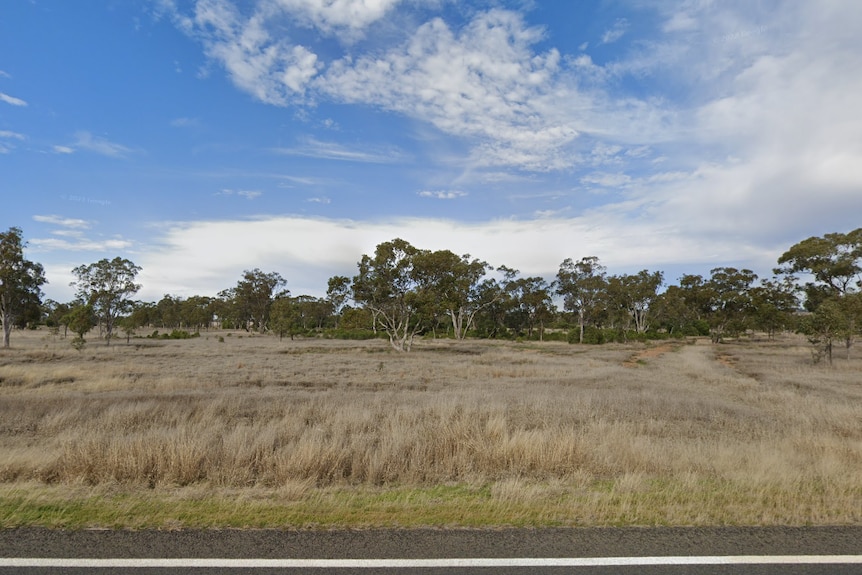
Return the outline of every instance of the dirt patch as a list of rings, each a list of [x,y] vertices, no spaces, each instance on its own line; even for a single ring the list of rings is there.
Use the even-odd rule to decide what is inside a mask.
[[[674,346],[670,344],[662,344],[657,346],[648,348],[640,351],[630,356],[627,360],[623,362],[623,365],[627,367],[636,367],[648,359],[659,357],[669,352],[674,350]]]
[[[715,357],[716,361],[727,367],[735,368],[738,361],[737,357],[728,353],[722,352],[716,352]]]

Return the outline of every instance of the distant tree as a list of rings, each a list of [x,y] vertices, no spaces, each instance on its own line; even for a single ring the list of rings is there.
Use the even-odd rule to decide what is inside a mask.
[[[237,324],[247,330],[251,324],[260,333],[266,332],[271,307],[274,298],[289,295],[289,290],[280,290],[287,282],[276,272],[266,273],[256,268],[252,270],[245,270],[242,277],[234,288],[222,291],[219,295],[232,309],[228,312]]]
[[[609,294],[609,300],[633,323],[636,333],[645,333],[649,328],[649,319],[652,306],[657,297],[659,288],[663,282],[663,275],[661,271],[652,273],[647,270],[643,270],[633,275],[625,274],[608,278],[607,283]]]
[[[377,323],[387,333],[391,346],[398,351],[410,351],[414,337],[422,328],[422,305],[424,301],[422,286],[417,278],[416,259],[419,250],[403,239],[398,238],[378,245],[373,257],[364,254],[358,264],[358,273],[352,280],[352,300],[374,313]]]
[[[509,318],[517,332],[526,329],[527,337],[532,337],[534,330],[538,331],[539,339],[543,340],[545,324],[553,318],[554,310],[551,295],[551,286],[541,277],[513,277],[509,273],[504,280],[504,290],[508,296],[509,308]]]
[[[778,258],[779,266],[774,272],[791,276],[796,273],[809,274],[815,281],[806,283],[803,289],[806,295],[805,307],[816,314],[820,307],[828,304],[828,308],[820,314],[826,324],[834,325],[836,314],[845,313],[842,323],[844,327],[838,330],[843,337],[848,356],[862,321],[856,311],[855,299],[844,300],[859,293],[862,288],[862,227],[847,233],[828,233],[821,237],[811,237],[794,245]],[[831,358],[831,343],[829,357]]]
[[[3,327],[3,348],[10,347],[10,336],[12,328],[26,318],[31,317],[35,309],[38,314],[42,294],[40,287],[47,282],[42,265],[32,262],[24,257],[23,250],[26,245],[22,238],[22,229],[13,227],[5,232],[0,233],[0,321]]]
[[[604,309],[607,284],[605,267],[599,263],[599,259],[594,256],[583,258],[576,263],[572,259],[568,258],[561,263],[557,276],[556,289],[558,294],[563,297],[564,309],[574,312],[578,315],[579,335],[579,343],[583,343],[585,326],[599,313]]]
[[[778,330],[785,329],[792,322],[795,312],[799,309],[798,288],[791,277],[784,277],[783,279],[775,278],[768,280],[761,280],[760,286],[750,289],[753,309],[753,321],[755,327],[767,333],[769,339],[773,339]]]
[[[480,299],[479,285],[489,267],[486,262],[471,258],[469,254],[459,256],[447,249],[437,251],[422,251],[417,254],[415,264],[417,280],[422,285],[427,299],[426,303],[433,316],[442,315],[447,317],[451,322],[455,339],[463,339],[473,323],[476,315],[485,303]]]
[[[297,309],[292,297],[285,296],[280,297],[276,297],[271,306],[270,313],[270,329],[279,336],[280,341],[286,335],[290,335],[291,339],[299,332],[299,325],[297,319]]]
[[[86,343],[85,336],[96,324],[97,322],[94,310],[91,305],[79,302],[72,307],[68,314],[68,327],[78,336],[73,339],[71,343],[78,351],[82,350]]]
[[[710,297],[709,304],[710,312],[707,320],[710,325],[710,332],[713,343],[719,343],[726,336],[734,336],[744,332],[749,326],[749,321],[753,314],[752,285],[758,276],[750,270],[746,269],[741,270],[731,267],[721,267],[711,270],[711,278],[705,283],[706,292]]]
[[[142,285],[135,283],[135,278],[142,268],[127,259],[117,257],[112,260],[103,259],[95,263],[76,267],[72,271],[78,279],[70,284],[77,289],[77,297],[91,306],[105,327],[105,336],[109,346],[117,318],[130,309],[132,304],[130,297],[139,291]]]
[[[335,327],[338,328],[339,319],[344,308],[350,298],[351,288],[351,283],[350,278],[343,276],[334,276],[328,279],[327,298],[332,305],[333,313],[335,320]]]

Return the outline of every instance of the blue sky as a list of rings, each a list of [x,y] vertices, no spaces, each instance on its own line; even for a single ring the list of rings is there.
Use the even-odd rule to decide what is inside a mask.
[[[281,272],[293,294],[323,295],[328,276],[355,274],[357,260],[380,242],[400,236],[421,248],[449,249],[552,279],[562,259],[597,255],[613,274],[662,269],[671,284],[682,273],[706,273],[713,267],[731,264],[768,276],[779,254],[802,238],[862,226],[862,37],[862,2],[653,1],[241,0],[84,0],[5,0],[0,8],[0,228],[22,227],[30,257],[47,267],[46,296],[63,301],[71,299],[71,268],[103,258],[126,257],[143,267],[141,299],[212,294],[235,284],[245,268]]]

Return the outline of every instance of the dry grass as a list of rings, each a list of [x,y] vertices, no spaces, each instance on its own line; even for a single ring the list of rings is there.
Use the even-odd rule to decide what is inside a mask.
[[[714,346],[705,342],[648,348],[640,344],[592,346],[487,342],[422,341],[410,355],[390,352],[386,342],[294,341],[244,334],[205,334],[197,340],[165,341],[135,340],[108,348],[93,342],[81,353],[42,332],[13,333],[14,348],[0,354],[0,524],[55,523],[50,512],[32,514],[34,509],[57,509],[73,500],[93,512],[103,501],[131,497],[139,505],[122,521],[105,514],[67,513],[59,524],[183,525],[580,524],[788,524],[860,523],[862,512],[862,360],[838,361],[833,369],[811,364],[808,348],[798,339]],[[250,507],[258,510],[258,521],[246,519]]]

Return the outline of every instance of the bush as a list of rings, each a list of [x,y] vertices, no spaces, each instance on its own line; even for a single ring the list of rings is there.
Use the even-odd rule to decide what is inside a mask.
[[[355,340],[368,340],[378,338],[386,338],[387,336],[385,332],[381,331],[376,333],[367,329],[344,329],[343,328],[326,330],[323,334],[325,338],[330,339]]]
[[[197,332],[193,333],[183,330],[174,330],[169,334],[159,334],[159,330],[155,330],[150,336],[146,338],[152,339],[173,340],[188,339],[200,337],[200,333]]]

